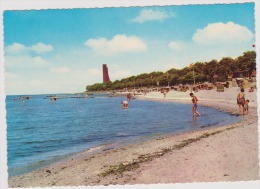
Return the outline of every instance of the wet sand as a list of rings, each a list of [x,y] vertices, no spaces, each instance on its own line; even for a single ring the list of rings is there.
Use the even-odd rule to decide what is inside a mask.
[[[162,136],[158,138],[114,149],[105,150],[93,155],[88,155],[83,152],[76,157],[67,160],[29,173],[9,178],[9,187],[34,187],[57,186],[105,185],[110,185],[168,183],[207,182],[230,181],[242,181],[259,180],[258,139],[258,121],[257,112],[256,93],[246,95],[251,100],[249,114],[241,117],[241,121],[237,123],[219,127],[202,129],[197,131],[167,136]],[[200,92],[195,94],[199,99],[199,105],[213,107],[218,109],[235,115],[239,113],[234,96],[237,91],[234,89],[228,93],[225,92],[221,94],[211,91]],[[152,93],[144,97],[138,97],[143,99],[156,100],[180,101],[184,103],[191,103],[189,98],[187,98],[186,93],[168,93],[165,100],[160,93]]]

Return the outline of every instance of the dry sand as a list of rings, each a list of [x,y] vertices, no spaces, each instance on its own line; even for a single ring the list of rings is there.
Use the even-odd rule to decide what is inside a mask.
[[[246,97],[250,100],[250,110],[249,114],[241,117],[241,122],[220,127],[205,129],[197,131],[168,136],[162,136],[156,139],[129,145],[120,148],[107,150],[101,152],[90,156],[84,152],[73,158],[31,173],[20,175],[9,179],[9,187],[16,187],[73,186],[86,185],[141,184],[162,183],[212,182],[225,181],[242,181],[259,180],[258,139],[257,111],[256,92],[252,93],[246,93]],[[199,105],[208,106],[213,107],[234,114],[239,113],[236,103],[236,97],[238,88],[227,89],[224,93],[218,93],[215,91],[201,91],[195,94],[199,99]],[[154,92],[140,98],[148,99],[163,100],[177,100],[190,103],[189,93],[175,92],[168,93],[166,99],[164,99],[162,94]]]

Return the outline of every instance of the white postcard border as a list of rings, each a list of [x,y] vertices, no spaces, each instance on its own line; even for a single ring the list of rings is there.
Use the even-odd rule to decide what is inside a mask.
[[[259,27],[259,16],[260,2],[257,0],[191,0],[146,0],[130,0],[128,1],[112,0],[46,0],[0,0],[0,12],[1,10],[0,19],[0,76],[0,123],[0,168],[1,172],[0,177],[0,188],[8,188],[7,181],[7,160],[6,131],[6,115],[5,104],[4,81],[4,54],[3,50],[4,46],[3,33],[3,10],[23,10],[38,9],[36,10],[45,9],[68,9],[75,8],[118,7],[141,6],[150,6],[155,5],[159,6],[193,4],[213,4],[218,3],[222,4],[253,2],[255,3],[256,48],[257,56],[257,63],[259,64],[259,35],[260,28]],[[260,181],[238,182],[198,183],[174,184],[144,185],[136,185],[114,186],[96,186],[92,187],[88,186],[76,187],[50,187],[53,188],[75,188],[79,189],[92,188],[100,189],[107,188],[111,188],[115,189],[120,188],[132,188],[136,189],[153,188],[151,189],[159,188],[163,188],[167,189],[171,188],[186,189],[194,188],[207,189],[230,188],[243,189],[245,188],[256,189],[260,188]],[[258,81],[257,87],[260,89],[260,85]],[[258,136],[260,136],[260,129],[258,129]],[[258,70],[257,74],[257,78],[259,78],[259,72]],[[259,101],[259,89],[258,92],[258,103]],[[259,66],[257,64],[257,69],[259,70]],[[258,117],[260,114],[258,110]]]

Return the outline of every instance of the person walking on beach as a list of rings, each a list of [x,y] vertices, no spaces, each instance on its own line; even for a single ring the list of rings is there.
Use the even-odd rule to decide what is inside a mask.
[[[237,98],[237,103],[239,107],[240,113],[242,115],[244,115],[244,111],[245,97],[244,89],[242,88],[240,92],[238,93]]]
[[[197,104],[198,100],[196,96],[192,93],[190,93],[190,95],[192,98],[193,107],[192,108],[193,112],[193,116],[197,115],[199,116],[202,115],[198,112],[197,111]]]
[[[166,97],[166,90],[164,88],[163,93],[165,99]]]

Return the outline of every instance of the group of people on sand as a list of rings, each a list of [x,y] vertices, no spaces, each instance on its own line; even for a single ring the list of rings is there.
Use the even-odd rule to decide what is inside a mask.
[[[248,114],[249,110],[249,105],[248,107],[249,102],[248,98],[247,101],[245,97],[245,92],[243,88],[242,88],[238,94],[237,97],[237,103],[239,107],[240,113],[241,115],[245,115]]]

